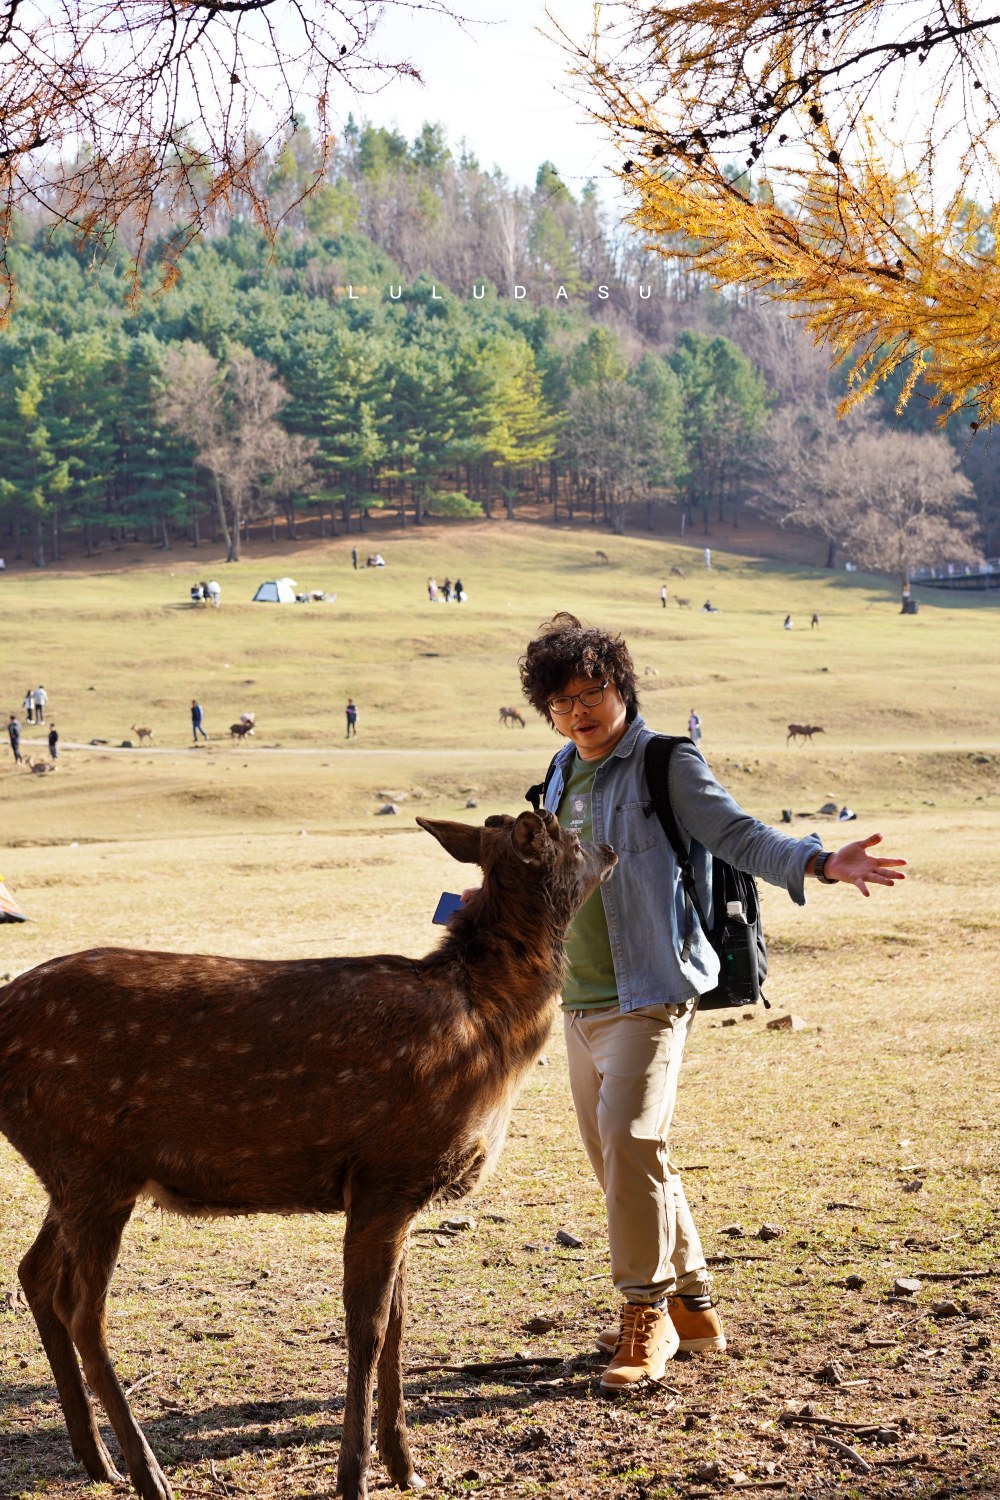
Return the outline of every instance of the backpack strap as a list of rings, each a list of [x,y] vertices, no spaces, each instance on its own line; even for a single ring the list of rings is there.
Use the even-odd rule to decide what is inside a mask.
[[[675,855],[684,888],[687,928],[681,952],[682,961],[688,961],[693,934],[692,908],[697,913],[705,935],[709,936],[709,926],[699,899],[696,880],[688,848],[680,833],[669,798],[669,767],[674,752],[680,744],[694,744],[686,735],[676,737],[656,735],[647,742],[644,760],[645,775],[652,799],[652,809],[657,815]]]
[[[545,795],[554,773],[559,751],[553,757],[548,767],[543,781],[528,788],[525,794],[525,799],[537,814],[544,804]]]

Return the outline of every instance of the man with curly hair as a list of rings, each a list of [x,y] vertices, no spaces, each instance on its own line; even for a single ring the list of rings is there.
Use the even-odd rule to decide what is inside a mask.
[[[727,1343],[711,1293],[706,1261],[680,1176],[669,1157],[668,1137],[684,1048],[699,996],[716,987],[720,962],[686,901],[675,855],[654,811],[644,769],[645,746],[654,733],[641,718],[633,662],[623,639],[561,612],[541,628],[519,663],[524,694],[539,714],[567,740],[554,759],[544,805],[583,839],[609,842],[619,856],[615,873],[580,908],[568,937],[562,1005],[572,1093],[584,1144],[606,1199],[612,1279],[624,1302],[619,1327],[600,1334],[599,1343],[612,1357],[601,1383],[605,1390],[621,1390],[645,1379],[660,1379],[676,1350],[723,1350]],[[792,900],[803,905],[805,879],[853,884],[867,897],[869,885],[893,886],[906,861],[871,856],[878,834],[827,853],[816,834],[792,840],[745,813],[715,778],[694,744],[684,743],[670,759],[669,795],[676,822],[688,843],[703,908],[711,922],[711,855],[787,889]]]

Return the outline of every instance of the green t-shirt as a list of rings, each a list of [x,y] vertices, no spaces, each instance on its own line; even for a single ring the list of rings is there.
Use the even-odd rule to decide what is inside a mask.
[[[567,970],[562,993],[561,1005],[563,1010],[610,1008],[619,1004],[609,934],[599,886],[584,903],[575,916],[566,943]],[[592,812],[592,792],[595,773],[605,759],[585,761],[576,753],[571,761],[558,812],[559,823],[565,828],[576,832],[584,842],[593,838]]]

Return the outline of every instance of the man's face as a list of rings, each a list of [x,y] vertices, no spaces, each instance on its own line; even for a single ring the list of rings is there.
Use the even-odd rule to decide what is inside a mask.
[[[581,758],[585,760],[599,759],[611,751],[626,732],[626,705],[614,684],[583,676],[575,676],[566,683],[560,693],[549,699],[549,710],[554,726],[574,742]],[[554,701],[558,709],[564,707],[563,699],[572,700],[568,712],[558,713],[551,708]],[[587,704],[581,700],[581,694],[588,698],[596,697],[602,689],[601,701]]]

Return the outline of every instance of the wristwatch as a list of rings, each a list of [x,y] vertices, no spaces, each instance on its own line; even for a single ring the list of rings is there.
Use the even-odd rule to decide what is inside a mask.
[[[825,866],[831,857],[832,851],[822,851],[818,855],[815,861],[813,871],[816,878],[823,884],[832,885],[839,882],[826,876],[825,871]]]

